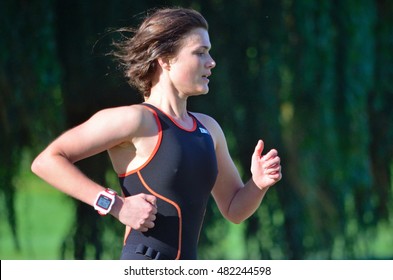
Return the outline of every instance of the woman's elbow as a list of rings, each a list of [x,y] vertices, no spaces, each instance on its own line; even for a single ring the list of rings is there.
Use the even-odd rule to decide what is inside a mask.
[[[53,153],[47,150],[45,150],[39,154],[33,161],[31,165],[31,171],[35,174],[40,177],[55,163],[54,160]]]
[[[44,163],[43,155],[41,154],[34,159],[31,165],[31,170],[34,174],[39,175],[41,170],[42,170],[42,166],[46,165]]]

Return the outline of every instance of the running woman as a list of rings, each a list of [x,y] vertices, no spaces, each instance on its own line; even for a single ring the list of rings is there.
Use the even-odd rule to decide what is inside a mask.
[[[162,8],[147,16],[136,30],[131,30],[133,35],[116,44],[115,55],[124,69],[125,76],[131,85],[136,87],[144,95],[144,103],[107,109],[98,112],[85,122],[65,132],[50,144],[32,163],[33,172],[61,191],[94,207],[101,215],[110,214],[126,226],[124,244],[120,259],[197,259],[197,245],[208,198],[211,194],[223,216],[233,223],[241,223],[256,211],[269,188],[282,178],[279,154],[274,148],[263,155],[264,143],[259,140],[251,157],[251,179],[243,183],[228,150],[224,134],[219,124],[211,117],[203,113],[189,112],[187,108],[188,98],[207,94],[209,90],[209,80],[216,63],[209,53],[211,46],[208,31],[208,24],[203,16],[195,10],[182,8]],[[106,150],[119,178],[121,192],[117,193],[98,184],[90,179],[77,168],[73,163]]]

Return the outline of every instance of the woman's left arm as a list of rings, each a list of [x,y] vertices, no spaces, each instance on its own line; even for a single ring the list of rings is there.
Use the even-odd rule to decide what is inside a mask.
[[[218,165],[218,176],[212,192],[214,198],[221,212],[225,218],[235,223],[240,223],[249,217],[256,211],[268,189],[282,178],[281,171],[280,159],[277,152],[274,148],[264,155],[262,155],[264,144],[262,140],[258,141],[251,159],[251,169],[252,177],[245,185],[242,181],[238,171],[229,153],[226,140],[223,132],[219,125],[211,117],[203,116],[204,123],[211,133],[215,143],[217,161]]]

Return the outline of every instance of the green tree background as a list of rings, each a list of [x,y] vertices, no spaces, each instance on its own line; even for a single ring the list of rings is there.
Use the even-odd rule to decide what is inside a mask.
[[[282,161],[284,179],[269,191],[262,206],[250,219],[238,226],[231,225],[221,217],[213,201],[209,203],[200,243],[200,257],[206,259],[336,259],[393,258],[393,242],[376,247],[382,236],[392,236],[393,114],[393,2],[388,0],[326,0],[318,1],[306,0],[182,1],[30,0],[6,0],[0,2],[0,179],[0,217],[13,239],[13,250],[23,253],[20,237],[22,215],[16,211],[16,199],[22,189],[16,179],[22,167],[28,172],[29,164],[22,165],[22,158],[30,160],[61,132],[82,122],[99,109],[140,102],[139,95],[127,85],[111,58],[105,55],[111,48],[111,41],[117,37],[107,29],[138,24],[149,8],[176,5],[198,9],[209,22],[213,56],[217,63],[207,96],[190,100],[190,109],[212,115],[223,126],[231,153],[245,180],[249,177],[250,156],[258,138],[264,138],[267,148],[278,148]],[[118,259],[124,229],[115,219],[102,219],[89,206],[73,201],[74,217],[57,248],[59,259]],[[77,165],[93,179],[105,185],[117,184],[106,154],[100,154]],[[49,214],[43,219],[52,219],[52,226],[56,228],[56,219],[50,216],[51,209],[46,209]],[[2,250],[1,259],[9,256]]]

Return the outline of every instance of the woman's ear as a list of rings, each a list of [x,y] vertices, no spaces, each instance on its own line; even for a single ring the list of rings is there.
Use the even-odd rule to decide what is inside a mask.
[[[157,59],[158,63],[162,69],[164,69],[168,71],[170,70],[170,59],[168,58],[159,58]]]

